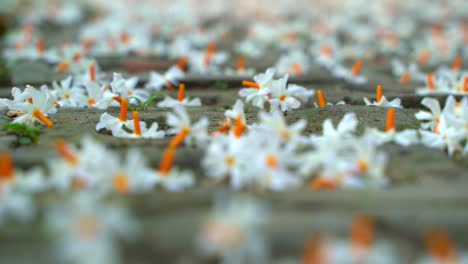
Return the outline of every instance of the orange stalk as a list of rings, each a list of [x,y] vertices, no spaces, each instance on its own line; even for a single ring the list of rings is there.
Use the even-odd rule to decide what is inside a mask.
[[[181,102],[184,100],[185,96],[185,84],[181,83],[180,85],[179,83],[178,94],[178,101]]]
[[[456,56],[458,57],[455,57],[453,61],[451,66],[452,70],[457,72],[461,70],[463,62],[463,60],[461,56]]]
[[[89,77],[91,81],[96,81],[96,67],[94,63],[92,63],[89,68]]]
[[[159,166],[159,172],[164,176],[165,176],[169,173],[172,168],[174,162],[175,156],[175,148],[169,147],[164,151],[164,152],[161,160]]]
[[[33,116],[44,124],[48,127],[52,127],[53,126],[53,122],[47,117],[38,109],[37,109],[33,111]]]
[[[320,90],[317,90],[317,99],[318,105],[321,109],[322,108],[326,107],[326,100],[323,94],[322,90],[318,89]]]
[[[13,162],[10,154],[6,152],[2,152],[4,153],[0,153],[0,181],[10,181],[14,178],[14,174],[15,174]]]
[[[36,46],[37,52],[41,54],[44,53],[45,49],[45,43],[43,38],[42,37],[38,37]]]
[[[127,121],[128,105],[128,99],[126,98],[121,98],[121,103],[120,114],[120,118],[119,118],[121,122],[123,122]]]
[[[411,78],[411,73],[407,72],[405,72],[401,77],[399,81],[401,85],[402,84],[408,84],[410,82]]]
[[[188,129],[182,129],[171,141],[169,144],[169,145],[171,148],[175,148],[177,147],[184,142],[185,138],[187,137],[190,132],[190,130]]]
[[[70,66],[70,63],[68,61],[65,61],[61,62],[58,66],[57,64],[56,71],[62,73],[68,70]]]
[[[351,74],[355,76],[356,76],[360,73],[362,66],[362,60],[357,60],[354,64],[351,69]]]
[[[216,52],[217,47],[215,42],[210,42],[206,50],[204,60],[205,66],[208,66],[211,62],[212,57],[213,57]]]
[[[376,101],[378,104],[381,100],[383,95],[382,87],[381,85],[377,85],[376,90]]]
[[[429,90],[434,91],[436,88],[434,81],[434,76],[432,75],[435,75],[431,72],[432,73],[428,73],[426,78],[426,82],[429,89]]]
[[[239,72],[244,71],[245,69],[245,58],[241,56],[240,56],[237,61],[236,71],[237,70]]]
[[[133,111],[133,115],[134,129],[134,134],[138,136],[140,136],[142,135],[141,132],[140,122],[139,113],[138,111]]]
[[[391,109],[388,109],[386,117],[386,130],[384,131],[388,132],[394,129],[395,129],[396,115],[396,110],[393,108],[389,108]]]
[[[440,118],[438,117],[435,121],[434,132],[435,134],[439,134],[439,128],[440,122]]]
[[[464,76],[463,79],[462,86],[462,90],[464,93],[468,93],[468,76]]]
[[[58,139],[54,141],[54,146],[57,152],[69,163],[73,166],[78,164],[78,157],[69,147],[69,146],[65,140],[61,139]]]
[[[242,136],[245,131],[246,127],[242,120],[242,118],[240,115],[236,117],[234,131],[234,136],[238,138]]]
[[[242,80],[242,86],[243,86],[256,89],[260,89],[260,85],[258,83],[244,80],[243,82]]]
[[[116,97],[113,97],[113,101],[114,100],[120,103],[122,102],[122,98],[118,96],[114,96]]]

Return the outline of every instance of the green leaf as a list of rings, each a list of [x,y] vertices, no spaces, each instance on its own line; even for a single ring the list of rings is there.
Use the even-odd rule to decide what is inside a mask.
[[[224,81],[218,81],[214,83],[214,88],[219,89],[220,89],[224,90],[228,88],[228,83]]]
[[[3,126],[4,129],[18,136],[18,143],[23,145],[37,142],[39,139],[41,126],[28,126],[24,124],[18,123],[11,123]]]
[[[18,139],[18,143],[21,145],[28,145],[33,143],[33,140],[31,138],[27,137],[19,137]]]
[[[130,98],[134,98],[137,100],[138,104],[137,106],[130,106],[129,104],[128,109],[130,111],[137,111],[146,110],[149,106],[151,104],[156,100],[163,97],[164,93],[160,92],[147,99],[145,102],[143,102],[138,98],[134,97],[130,97]]]

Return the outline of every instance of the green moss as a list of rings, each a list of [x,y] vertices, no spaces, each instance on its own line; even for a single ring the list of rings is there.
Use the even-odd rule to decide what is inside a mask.
[[[40,135],[40,131],[41,127],[37,126],[28,126],[24,124],[16,123],[11,123],[3,126],[4,129],[17,136],[17,141],[19,145],[27,145],[35,143],[37,143],[39,139]]]

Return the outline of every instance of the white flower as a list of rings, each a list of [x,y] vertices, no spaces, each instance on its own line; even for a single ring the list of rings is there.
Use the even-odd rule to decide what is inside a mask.
[[[301,140],[301,135],[307,125],[307,121],[303,119],[299,120],[295,123],[291,125],[288,125],[285,119],[283,114],[279,111],[271,111],[270,113],[266,113],[262,112],[259,113],[259,124],[252,126],[261,130],[265,130],[269,132],[272,132],[278,135],[281,140],[287,140],[292,142],[295,140]]]
[[[253,105],[259,108],[263,109],[265,103],[268,99],[268,95],[270,91],[272,83],[273,83],[274,79],[275,70],[273,68],[269,68],[265,73],[258,74],[253,78],[255,82],[243,82],[243,85],[247,85],[249,88],[242,88],[239,92],[239,97],[245,97],[246,102],[252,102]]]
[[[197,106],[201,106],[201,102],[199,98],[195,98],[191,100],[187,97],[185,97],[185,85],[180,83],[178,93],[178,98],[174,99],[168,96],[165,96],[164,100],[158,103],[157,106],[159,107],[172,108],[179,105],[184,106],[193,107]]]
[[[400,145],[406,146],[418,143],[418,135],[417,131],[412,129],[408,129],[401,131],[396,132],[395,125],[395,108],[390,108],[387,112],[386,128],[384,132],[374,128],[366,130],[366,134],[367,134],[374,138],[377,144],[383,144],[389,142],[394,142]]]
[[[28,92],[31,94],[30,101],[22,102],[15,102],[9,106],[10,110],[15,110],[25,113],[14,119],[13,123],[23,123],[30,126],[34,125],[38,121],[44,124],[49,127],[53,126],[53,122],[47,118],[47,115],[54,114],[57,112],[54,103],[50,100],[49,96],[46,92],[38,90],[31,86],[28,86]]]
[[[178,192],[186,189],[193,186],[195,184],[195,180],[194,176],[192,172],[187,170],[181,170],[173,166],[174,161],[176,152],[175,148],[171,146],[165,150],[163,154],[160,162],[159,169],[156,173],[156,184],[161,186],[167,190],[173,192]]]
[[[350,83],[355,84],[363,84],[367,82],[367,79],[363,76],[359,75],[362,63],[359,59],[353,66],[350,70],[340,65],[337,65],[332,68],[332,75],[336,77],[344,80]]]
[[[53,89],[50,93],[56,102],[60,107],[81,107],[85,104],[81,103],[85,100],[84,90],[79,87],[74,87],[72,84],[72,75],[63,80],[58,83],[54,81],[52,84]]]
[[[250,150],[247,149],[247,145],[242,137],[238,139],[230,135],[227,136],[221,135],[214,138],[207,147],[205,155],[202,164],[208,176],[218,180],[222,180],[229,176],[232,182],[233,182],[244,174],[245,174],[248,167],[250,155],[249,154]],[[241,186],[235,186],[231,183],[231,187],[238,188]]]
[[[452,71],[439,71],[435,73],[428,73],[425,80],[425,86],[416,89],[416,94],[422,95],[427,94],[462,94],[467,92],[463,91],[459,85],[458,85],[456,77]]]
[[[148,91],[141,89],[136,89],[136,85],[138,84],[138,77],[133,77],[128,79],[124,79],[121,74],[114,73],[113,80],[111,83],[112,91],[117,94],[122,98],[128,98],[130,104],[135,104],[139,101],[135,100],[137,99],[144,102],[150,97]]]
[[[324,178],[329,177],[333,179],[333,181],[344,172],[349,172],[351,167],[355,167],[355,160],[350,161],[348,157],[342,159],[343,153],[347,153],[350,156],[354,156],[354,146],[349,147],[350,143],[356,140],[353,135],[357,127],[358,122],[354,113],[346,113],[335,129],[331,120],[327,118],[323,123],[322,135],[311,135],[307,140],[303,140],[309,145],[312,145],[315,149],[307,151],[300,155],[297,161],[299,165],[299,173],[306,176],[315,173],[320,169],[319,175]]]
[[[24,102],[30,98],[31,96],[29,89],[33,86],[28,86],[23,90],[25,91],[20,91],[22,90],[14,86],[11,91],[11,92],[13,99],[14,100],[12,100],[5,98],[1,98],[0,101],[0,110],[3,110],[8,109],[11,104],[18,102]]]
[[[30,194],[13,190],[12,186],[2,183],[0,186],[0,190],[2,195],[0,197],[0,224],[4,224],[7,220],[11,220],[24,222],[32,220],[35,214],[35,209],[33,200]]]
[[[326,261],[332,263],[341,263],[345,264],[360,263],[379,263],[384,264],[401,263],[396,250],[390,242],[385,240],[375,238],[375,227],[374,220],[368,216],[364,215],[356,215],[351,224],[349,239],[332,239],[322,235],[315,236],[305,245],[304,260],[305,263],[312,263]]]
[[[447,120],[446,115],[441,115],[438,121],[437,128],[436,132],[424,130],[419,130],[421,137],[421,143],[429,147],[444,150],[445,148],[451,157],[455,152],[464,150],[461,141],[466,139],[466,131],[448,123]]]
[[[83,104],[88,106],[89,108],[106,109],[113,103],[114,98],[117,95],[110,91],[108,86],[101,87],[97,82],[87,82],[86,87],[86,94],[83,99]]]
[[[358,123],[355,113],[351,112],[345,114],[336,127],[334,127],[331,119],[327,119],[323,122],[322,127],[322,136],[310,135],[310,142],[314,144],[320,143],[327,144],[334,144],[338,141],[343,139],[350,138],[356,130]]]
[[[50,184],[62,191],[66,191],[73,188],[74,189],[97,188],[107,184],[112,176],[113,168],[117,168],[120,163],[118,156],[109,150],[103,145],[97,142],[92,137],[84,137],[81,142],[81,150],[69,145],[62,140],[57,140],[54,144],[58,153],[63,159],[53,159],[47,164],[50,172]],[[101,165],[106,163],[106,167]]]
[[[340,55],[338,43],[335,39],[328,39],[330,40],[319,41],[316,45],[311,47],[310,51],[314,57],[317,64],[327,69],[331,69],[340,62]]]
[[[250,76],[254,75],[256,71],[255,70],[254,68],[246,68],[245,65],[245,58],[243,57],[239,57],[237,63],[236,69],[228,68],[225,69],[225,75],[230,76]]]
[[[116,132],[114,136],[118,137],[129,138],[148,138],[159,139],[164,138],[165,134],[165,131],[161,131],[157,129],[159,126],[157,122],[152,123],[150,127],[148,129],[146,123],[142,121],[140,121],[139,114],[138,112],[134,111],[133,114],[133,125],[127,127],[133,132],[129,133],[122,129],[120,129]]]
[[[419,112],[415,114],[415,117],[419,120],[424,121],[426,122],[421,123],[421,127],[425,129],[429,129],[434,130],[437,124],[440,120],[440,117],[442,113],[440,105],[438,100],[437,99],[429,98],[424,98],[421,102],[421,104],[427,107],[430,111],[431,112],[423,111],[419,111]],[[451,101],[452,99],[447,98],[447,102]]]
[[[219,73],[221,70],[220,66],[226,62],[229,58],[229,54],[225,52],[219,52],[212,48],[208,47],[206,51],[202,52],[195,51],[188,54],[188,59],[190,67],[190,71],[194,73],[202,74],[215,73]]]
[[[234,120],[240,117],[242,122],[245,124],[246,122],[245,114],[244,109],[244,105],[242,101],[243,100],[238,99],[231,109],[226,110],[224,115],[226,117]]]
[[[60,261],[78,263],[119,263],[119,253],[117,241],[121,239],[129,240],[134,239],[138,232],[138,227],[134,219],[125,208],[116,205],[106,204],[95,195],[87,193],[82,193],[72,197],[71,201],[60,206],[56,206],[48,210],[46,217],[48,227],[58,236],[53,252]]]
[[[212,214],[203,225],[197,238],[197,244],[203,253],[209,255],[215,254],[220,257],[222,263],[254,263],[263,264],[270,263],[268,251],[265,240],[260,232],[261,225],[265,223],[265,216],[266,212],[263,205],[246,197],[236,197],[228,199],[224,197],[219,197],[215,202]]]
[[[269,102],[273,109],[280,108],[284,112],[295,109],[300,108],[301,102],[306,102],[310,97],[314,95],[314,90],[307,90],[306,88],[292,84],[287,86],[288,75],[287,75],[279,80],[275,80],[272,85],[270,91],[270,98]]]
[[[208,121],[207,117],[202,117],[197,123],[192,124],[187,112],[183,106],[177,106],[173,108],[175,113],[167,113],[167,125],[171,128],[166,132],[169,134],[174,134],[178,135],[173,139],[179,141],[173,144],[178,145],[184,141],[190,144],[193,142],[198,143],[202,143],[208,140],[209,136],[207,131]]]
[[[123,129],[125,127],[130,128],[128,129],[133,129],[133,120],[127,120],[128,103],[128,99],[126,98],[122,98],[121,100],[121,104],[120,117],[118,118],[111,115],[106,112],[102,114],[99,121],[96,125],[96,131],[98,131],[104,128],[112,132],[112,135],[115,136],[119,134]]]
[[[301,50],[296,50],[281,56],[277,62],[275,66],[279,73],[284,74],[298,75],[302,75],[309,70],[309,64],[307,56]]]
[[[400,77],[400,83],[403,84],[409,83],[409,82],[414,80],[419,82],[424,81],[425,77],[424,73],[420,71],[418,65],[414,63],[409,64],[409,66],[404,65],[403,62],[397,59],[393,59],[395,60],[392,60],[392,64],[393,74],[398,77]]]
[[[384,95],[383,97],[382,88],[379,84],[376,89],[376,101],[372,102],[366,97],[363,98],[364,102],[365,102],[366,106],[388,107],[402,108],[401,104],[401,100],[400,98],[396,98],[391,101],[388,101]]]
[[[184,78],[185,75],[183,71],[181,70],[176,66],[172,66],[164,75],[162,75],[156,72],[150,72],[149,80],[145,87],[149,89],[160,90],[164,85],[168,88],[174,87],[174,86],[178,85],[180,79]]]

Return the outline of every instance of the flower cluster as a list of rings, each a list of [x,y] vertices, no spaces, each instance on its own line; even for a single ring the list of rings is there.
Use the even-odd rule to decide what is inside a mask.
[[[305,120],[301,120],[291,125],[287,124],[281,112],[259,113],[259,123],[247,125],[242,101],[237,101],[232,110],[225,111],[226,121],[221,124],[220,129],[212,138],[207,148],[203,163],[207,175],[220,180],[228,177],[232,188],[237,189],[251,187],[261,189],[284,190],[302,185],[305,180],[312,178],[311,187],[315,189],[332,189],[340,187],[360,188],[370,186],[382,187],[386,185],[388,181],[385,175],[386,161],[386,155],[377,150],[378,143],[369,136],[356,137],[354,133],[357,126],[355,115],[351,113],[344,116],[338,127],[334,128],[331,120],[326,120],[323,125],[323,135],[312,135],[308,137],[301,135],[307,124]]]
[[[76,189],[89,189],[104,193],[113,192],[124,193],[148,191],[153,190],[155,186],[161,186],[166,189],[172,191],[177,191],[182,190],[193,185],[194,181],[192,173],[187,171],[180,171],[176,168],[172,168],[175,156],[175,152],[167,152],[162,155],[160,169],[149,168],[144,155],[137,149],[130,149],[127,153],[126,157],[123,161],[118,154],[114,153],[103,145],[88,137],[83,139],[80,149],[68,144],[62,140],[55,141],[55,148],[62,158],[53,160],[49,162],[49,182],[52,187],[64,191]],[[107,164],[103,168],[102,164]]]
[[[422,121],[420,130],[419,131],[421,135],[421,143],[429,147],[446,150],[450,156],[456,153],[462,153],[464,156],[468,151],[467,123],[468,121],[468,98],[466,97],[458,101],[452,96],[450,96],[446,99],[444,108],[442,109],[437,99],[429,98],[424,98],[421,103],[429,109],[429,111],[421,111],[416,114],[416,118]]]
[[[264,73],[254,76],[254,82],[246,81],[242,82],[244,88],[239,91],[239,95],[244,98],[246,102],[250,102],[255,106],[261,109],[265,108],[265,102],[269,104],[271,110],[279,109],[284,112],[296,109],[300,107],[302,102],[303,103],[308,101],[310,97],[314,95],[314,91],[294,84],[288,84],[288,74],[279,79],[275,79],[275,69],[271,68]]]

